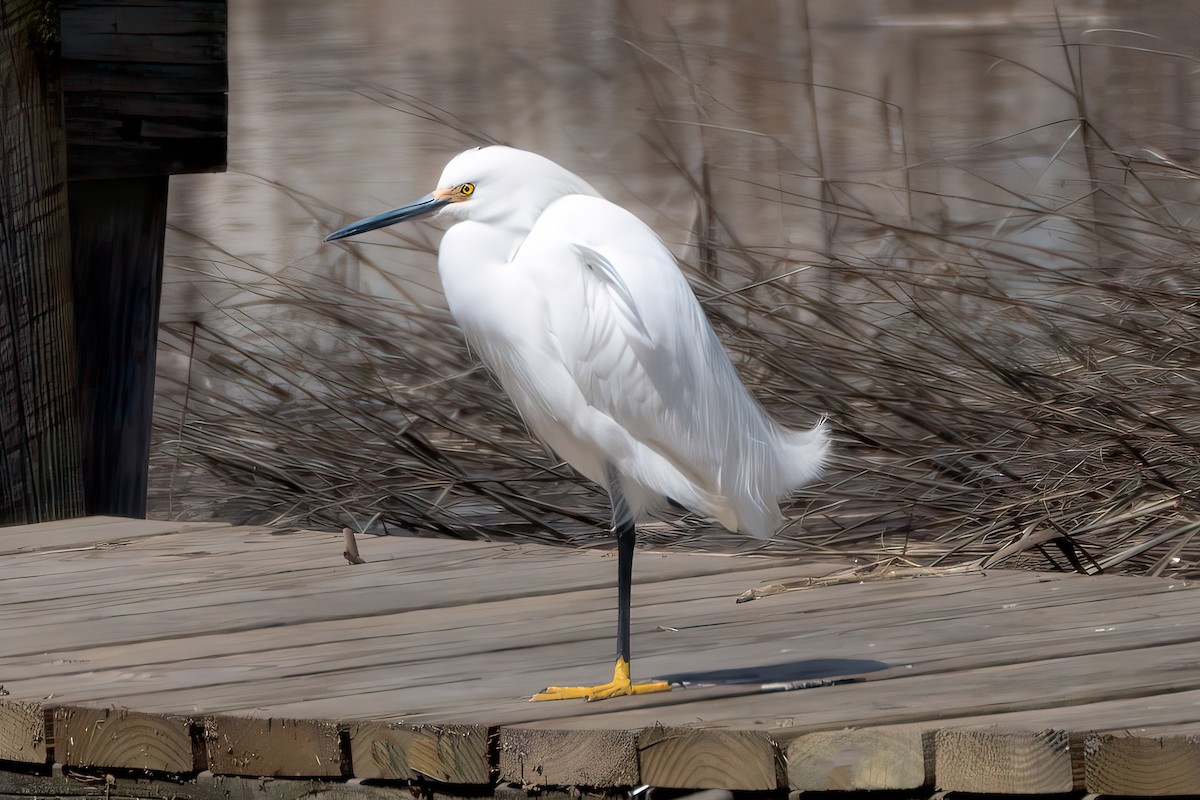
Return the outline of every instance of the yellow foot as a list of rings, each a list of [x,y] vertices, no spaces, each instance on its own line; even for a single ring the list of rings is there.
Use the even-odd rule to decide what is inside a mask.
[[[636,684],[631,681],[629,664],[622,658],[618,658],[612,681],[602,685],[587,687],[565,687],[551,686],[532,696],[531,701],[538,701],[582,698],[588,701],[607,699],[614,697],[670,691],[670,685],[665,681],[654,681]]]

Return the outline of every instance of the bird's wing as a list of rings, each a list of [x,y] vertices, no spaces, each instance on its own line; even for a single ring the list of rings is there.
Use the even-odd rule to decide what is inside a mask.
[[[574,249],[579,254],[581,263],[599,279],[600,290],[613,305],[615,311],[632,326],[634,332],[648,344],[650,343],[650,334],[641,316],[637,302],[620,272],[604,254],[586,245],[577,244]]]
[[[586,447],[602,452],[605,459],[644,487],[707,513],[735,529],[738,524],[731,506],[744,502],[774,507],[774,497],[763,498],[777,488],[761,472],[774,470],[776,428],[744,388],[672,255],[653,231],[631,214],[602,199],[570,195],[555,202],[541,215],[510,266],[534,285],[546,304],[544,319],[562,372],[554,391],[540,390],[548,412]],[[558,372],[559,364],[542,367]]]

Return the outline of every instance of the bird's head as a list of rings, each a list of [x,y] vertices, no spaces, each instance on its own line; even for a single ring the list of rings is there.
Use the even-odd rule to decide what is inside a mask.
[[[568,194],[582,194],[599,197],[599,193],[579,177],[540,155],[504,146],[490,146],[464,151],[446,165],[436,189],[410,204],[353,223],[327,236],[325,242],[340,239],[385,227],[403,221],[434,215],[456,221],[470,220],[500,227],[515,233],[527,232],[544,209],[555,200]]]

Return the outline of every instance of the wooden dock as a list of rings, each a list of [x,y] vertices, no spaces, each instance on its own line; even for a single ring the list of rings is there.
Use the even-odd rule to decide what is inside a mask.
[[[636,787],[749,791],[892,790],[1147,795],[1200,794],[1200,593],[1181,581],[996,571],[826,583],[736,603],[747,589],[796,586],[847,567],[846,563],[640,551],[634,565],[634,676],[668,678],[682,685],[671,693],[599,702],[528,703],[526,697],[549,683],[601,681],[611,669],[615,607],[615,555],[608,552],[400,537],[359,537],[365,564],[347,564],[342,534],[99,517],[0,530],[0,794],[189,797],[297,797],[317,791],[371,798],[396,781],[442,796],[480,796],[570,786],[603,796]],[[293,778],[265,785],[257,777]]]

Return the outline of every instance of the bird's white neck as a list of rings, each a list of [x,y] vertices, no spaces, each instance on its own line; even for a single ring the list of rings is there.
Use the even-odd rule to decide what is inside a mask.
[[[458,264],[472,264],[479,268],[499,266],[510,262],[528,235],[529,230],[514,226],[497,225],[470,219],[454,224],[444,235],[439,250],[439,268],[447,263]]]

